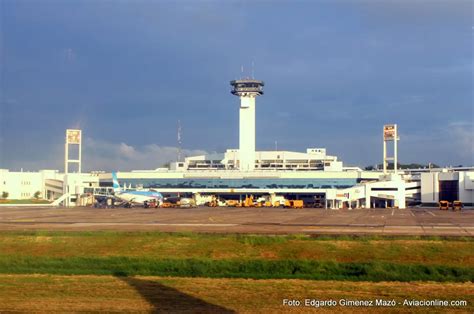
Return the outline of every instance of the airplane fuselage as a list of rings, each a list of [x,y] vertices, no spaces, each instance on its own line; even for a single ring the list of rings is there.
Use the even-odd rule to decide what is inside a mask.
[[[137,204],[144,204],[144,202],[155,201],[159,203],[163,203],[163,198],[161,194],[157,192],[151,191],[122,191],[120,192],[116,192],[115,196],[122,200],[126,202]]]

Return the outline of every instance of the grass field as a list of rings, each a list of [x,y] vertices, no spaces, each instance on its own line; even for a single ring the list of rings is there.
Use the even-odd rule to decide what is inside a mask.
[[[250,312],[278,313],[291,312],[306,312],[316,309],[311,307],[287,307],[282,304],[284,298],[297,299],[337,300],[341,299],[358,300],[394,299],[402,304],[405,299],[465,300],[473,305],[472,285],[467,283],[452,283],[414,282],[410,283],[388,282],[373,283],[359,282],[288,280],[211,279],[205,278],[139,277],[86,276],[15,275],[0,275],[0,309],[5,311],[40,312],[58,311],[67,312],[75,311],[142,312],[197,312],[201,313]],[[441,307],[434,308],[418,307],[406,307],[397,304],[394,308],[368,307],[326,307],[318,308],[318,312],[331,312],[335,311],[346,313],[371,313],[380,311],[396,313],[444,313],[449,312],[468,313],[473,311],[473,306]]]
[[[39,199],[0,199],[0,204],[13,204],[11,205],[18,204],[50,204],[51,202],[47,200]]]
[[[450,311],[473,312],[474,270],[474,238],[421,238],[417,237],[387,238],[374,236],[360,237],[309,237],[301,235],[283,236],[215,235],[187,233],[173,234],[148,232],[0,232],[0,311],[74,310],[81,311],[160,311],[175,310],[180,312],[197,308],[205,312],[227,311],[252,312],[257,309],[265,312],[306,311],[313,309],[306,307],[289,308],[282,305],[283,298],[362,299],[393,298],[401,302],[405,299],[467,300],[467,307],[451,307]],[[445,312],[446,308],[422,308],[397,306],[392,312]],[[337,307],[344,312],[359,312],[376,311],[381,308]],[[323,308],[324,313],[335,308]]]
[[[212,235],[191,233],[171,234],[156,232],[40,232],[0,232],[0,255],[17,256],[57,257],[61,258],[76,257],[121,257],[181,259],[201,259],[226,260],[230,259],[245,260],[312,260],[342,262],[370,262],[374,261],[407,264],[437,265],[470,267],[474,266],[474,238],[450,238],[446,239],[433,237],[428,238],[408,237],[391,239],[377,236],[357,237],[320,237],[314,238],[302,235],[280,236],[226,235]]]

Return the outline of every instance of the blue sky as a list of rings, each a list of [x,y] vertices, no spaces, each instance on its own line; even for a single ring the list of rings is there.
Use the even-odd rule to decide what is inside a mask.
[[[253,62],[255,77],[265,81],[265,95],[257,99],[257,149],[273,149],[277,140],[279,149],[303,151],[308,147],[325,147],[348,165],[369,165],[381,162],[381,130],[384,123],[398,123],[400,131],[399,158],[400,162],[432,162],[444,165],[474,165],[473,44],[473,1],[160,1],[37,1],[1,0],[0,5],[0,168],[35,170],[45,168],[62,169],[63,139],[66,128],[81,127],[84,135],[83,168],[87,170],[152,169],[175,157],[177,120],[181,120],[184,153],[190,155],[205,152],[219,152],[238,146],[238,99],[229,93],[229,81],[241,76],[241,64],[248,76]]]

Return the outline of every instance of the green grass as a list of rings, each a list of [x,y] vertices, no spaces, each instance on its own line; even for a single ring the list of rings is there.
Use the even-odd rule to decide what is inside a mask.
[[[448,281],[465,282],[474,280],[474,238],[427,238],[411,237],[391,239],[378,236],[352,237],[310,237],[302,235],[280,236],[238,235],[227,235],[184,233],[171,234],[156,232],[59,232],[39,231],[35,232],[0,232],[0,273],[28,274],[39,273],[46,274],[139,275],[207,277],[268,278],[296,278],[300,279],[368,281]]]
[[[0,202],[0,204],[50,204],[51,202],[47,200],[39,199],[1,199]]]
[[[57,232],[40,231],[36,232],[0,232],[0,256],[31,256],[61,258],[74,257],[126,257],[164,259],[207,259],[226,260],[230,259],[249,260],[303,260],[365,263],[375,261],[402,264],[417,264],[474,267],[474,240],[470,238],[441,239],[437,238],[417,238],[387,239],[382,237],[342,238],[334,237],[314,238],[300,235],[284,236],[236,235],[224,235],[185,233],[171,234],[155,232]]]
[[[474,269],[466,267],[431,266],[418,264],[410,265],[380,262],[362,263],[345,263],[299,260],[280,260],[276,261],[260,260],[221,260],[199,259],[164,259],[160,260],[145,258],[111,257],[104,258],[82,257],[67,258],[27,257],[0,257],[0,273],[11,274],[20,274],[107,275],[130,276],[130,275],[192,277],[229,278],[279,279],[284,278],[322,280],[377,281],[439,281],[466,282],[474,280]]]

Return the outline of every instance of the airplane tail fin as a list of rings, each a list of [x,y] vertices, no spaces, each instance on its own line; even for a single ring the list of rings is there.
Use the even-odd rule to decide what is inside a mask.
[[[120,190],[120,186],[118,180],[116,172],[112,172],[113,186],[114,191],[116,191]]]

